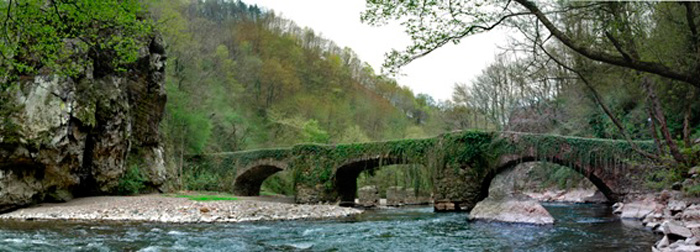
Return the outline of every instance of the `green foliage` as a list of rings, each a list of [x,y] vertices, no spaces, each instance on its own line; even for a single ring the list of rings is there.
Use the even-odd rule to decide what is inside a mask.
[[[538,181],[538,189],[544,189],[554,187],[565,190],[581,185],[583,181],[587,181],[587,179],[580,173],[568,167],[546,162],[538,162],[528,173],[528,179],[532,181]]]
[[[174,149],[174,153],[194,154],[198,153],[236,151],[244,149],[289,146],[303,142],[330,143],[392,139],[405,137],[405,129],[411,127],[411,136],[421,137],[432,131],[419,129],[426,121],[434,103],[430,97],[422,97],[420,103],[409,89],[400,86],[393,80],[376,74],[349,49],[337,48],[329,41],[315,35],[312,31],[299,28],[289,21],[236,1],[214,1],[174,2],[149,0],[149,8],[155,17],[157,26],[169,43],[167,74],[169,99],[163,131],[168,132],[166,139]]]
[[[302,130],[302,135],[304,140],[308,142],[319,143],[327,143],[329,139],[329,136],[327,132],[320,128],[318,121],[312,119],[304,123]]]
[[[212,195],[210,194],[194,194],[196,195],[188,194],[177,194],[173,195],[168,196],[180,198],[185,198],[196,201],[234,201],[239,199],[233,196],[217,194]]]
[[[696,164],[694,165],[700,164],[700,144],[695,144],[690,147],[681,148],[680,151],[687,159],[689,164]]]
[[[293,172],[284,172],[284,171],[275,174],[265,180],[261,186],[261,195],[282,195],[293,196],[295,192],[293,177]]]
[[[693,197],[697,197],[700,196],[700,184],[695,184],[688,187],[685,187],[683,188],[686,195]]]
[[[125,174],[121,177],[115,190],[116,193],[120,195],[132,195],[137,194],[143,191],[146,187],[144,183],[147,182],[146,178],[141,174],[140,170],[137,165],[133,165],[126,169]]]
[[[42,67],[47,67],[65,75],[72,76],[91,63],[96,70],[105,71],[123,70],[122,66],[134,62],[138,56],[138,51],[147,41],[143,38],[151,33],[152,25],[149,19],[143,18],[144,11],[139,0],[116,0],[94,1],[90,0],[62,1],[26,0],[3,2],[0,6],[0,11],[6,17],[0,28],[4,38],[0,44],[0,53],[3,59],[0,75],[5,77],[16,74],[30,74]],[[68,57],[76,52],[86,53],[89,58]]]
[[[344,132],[342,134],[338,142],[343,143],[364,142],[368,142],[371,140],[370,139],[367,135],[359,126],[355,125],[346,128]]]
[[[220,185],[223,181],[220,180],[223,179],[212,172],[204,169],[200,170],[186,169],[183,173],[182,177],[184,188],[182,188],[186,190],[203,191],[217,191],[221,190]]]
[[[357,187],[359,188],[371,185],[377,186],[380,197],[386,197],[386,192],[389,187],[393,186],[397,186],[405,188],[412,188],[416,194],[416,196],[430,196],[433,187],[432,180],[432,169],[422,165],[409,164],[407,165],[387,165],[374,170],[366,170],[360,174],[357,180]]]
[[[675,167],[667,169],[663,167],[654,167],[656,168],[647,174],[646,182],[646,186],[655,190],[662,190],[671,188],[672,185],[677,182],[681,182],[683,179],[682,175],[683,169],[679,167]]]

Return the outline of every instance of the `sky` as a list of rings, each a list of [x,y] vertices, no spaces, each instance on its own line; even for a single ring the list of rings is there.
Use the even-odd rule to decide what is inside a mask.
[[[261,8],[272,10],[278,15],[291,20],[301,27],[308,27],[314,30],[316,34],[333,41],[342,48],[347,46],[357,53],[360,59],[370,64],[378,73],[384,60],[384,54],[392,49],[403,50],[411,41],[404,31],[403,27],[395,23],[380,27],[374,27],[360,22],[360,14],[365,8],[365,0],[242,0],[248,4],[256,4]],[[504,31],[492,31],[487,33],[479,34],[463,39],[459,45],[449,44],[403,67],[400,75],[395,77],[400,85],[410,87],[415,94],[424,93],[430,95],[436,100],[450,100],[454,83],[468,83],[473,79],[490,63],[494,60],[494,56],[500,52],[499,45],[505,45],[507,36]]]

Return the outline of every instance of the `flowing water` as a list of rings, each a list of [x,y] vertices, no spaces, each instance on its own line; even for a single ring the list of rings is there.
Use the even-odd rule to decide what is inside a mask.
[[[189,224],[185,225],[140,223],[123,224],[107,223],[35,222],[0,222],[0,251],[649,251],[652,244],[658,237],[650,232],[622,222],[610,214],[611,210],[607,205],[575,204],[549,204],[545,206],[558,222],[551,226],[536,226],[503,224],[468,221],[465,213],[435,213],[428,207],[368,211],[361,215],[342,219],[318,221],[285,221],[231,224]]]

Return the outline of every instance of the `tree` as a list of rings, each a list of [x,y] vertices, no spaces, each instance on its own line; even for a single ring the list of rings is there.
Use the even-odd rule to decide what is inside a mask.
[[[0,2],[0,11],[4,19],[0,23],[0,78],[4,86],[22,74],[32,74],[45,67],[58,73],[73,76],[89,66],[93,67],[95,75],[105,75],[115,71],[122,70],[124,65],[136,61],[139,48],[150,41],[144,38],[151,33],[152,24],[144,15],[145,11],[138,0],[106,0],[102,1],[82,0],[22,0],[24,1],[10,0]],[[75,57],[82,53],[88,57]]]
[[[649,73],[700,87],[700,36],[697,32],[699,3],[645,3],[623,2],[581,2],[537,3],[528,0],[488,1],[468,1],[464,0],[444,1],[410,1],[368,0],[367,5],[368,9],[362,14],[362,20],[373,25],[381,25],[391,20],[400,20],[414,43],[401,52],[393,51],[388,54],[385,66],[394,72],[404,65],[435,50],[448,43],[458,43],[464,37],[491,30],[502,25],[520,22],[536,22],[538,29],[550,31],[548,37],[553,36],[570,49],[589,59],[642,72]],[[655,25],[654,14],[662,14],[656,7],[667,4],[678,4],[684,8],[685,15],[672,26],[683,31],[686,36],[680,37],[690,45],[683,54],[691,59],[688,65],[685,61],[678,62],[663,54],[654,53],[647,43],[649,28]],[[596,33],[590,33],[590,37],[582,38],[570,33],[568,28],[561,28],[561,14],[573,13],[577,15],[578,22],[589,26]],[[536,20],[527,20],[533,16]]]

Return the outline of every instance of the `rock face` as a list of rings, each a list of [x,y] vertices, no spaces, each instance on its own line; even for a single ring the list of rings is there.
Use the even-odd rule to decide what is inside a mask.
[[[11,126],[0,124],[0,212],[42,201],[63,201],[75,195],[92,195],[112,192],[127,168],[127,157],[138,165],[150,185],[157,189],[166,181],[166,170],[158,128],[166,103],[165,82],[165,56],[164,43],[158,35],[149,39],[150,43],[139,51],[139,60],[126,67],[126,71],[108,71],[87,66],[75,77],[58,76],[49,69],[41,69],[38,75],[20,77],[18,89],[9,94],[18,106],[9,115]],[[76,52],[70,57],[87,57],[86,53]]]
[[[499,222],[518,223],[541,225],[554,224],[554,219],[546,209],[538,202],[536,200],[524,198],[506,197],[507,198],[498,199],[488,198],[480,202],[474,207],[470,213],[470,219],[473,220],[498,221]]]

